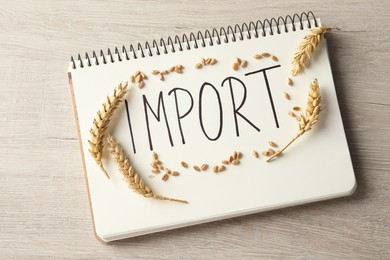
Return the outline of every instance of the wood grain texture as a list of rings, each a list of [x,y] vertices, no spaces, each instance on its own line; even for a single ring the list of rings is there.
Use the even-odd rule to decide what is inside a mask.
[[[110,1],[1,1],[0,16],[0,99],[2,103],[0,114],[0,259],[107,258],[114,259],[140,258],[181,259],[222,259],[226,258],[265,259],[384,259],[390,257],[390,174],[390,100],[389,96],[390,6],[387,0],[370,1],[334,0],[324,2],[314,1],[233,1],[126,1],[122,0]],[[327,25],[340,27],[343,31],[327,34],[335,82],[358,183],[357,193],[350,197],[222,221],[129,239],[104,245],[96,241],[93,235],[78,143],[66,73],[70,55],[131,43],[232,24],[290,14],[311,9]]]

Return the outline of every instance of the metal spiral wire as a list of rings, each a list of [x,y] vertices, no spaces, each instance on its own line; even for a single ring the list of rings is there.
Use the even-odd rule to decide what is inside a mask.
[[[90,67],[96,65],[119,62],[126,60],[142,58],[146,56],[160,55],[178,51],[191,50],[191,41],[194,48],[205,47],[208,45],[213,46],[214,44],[229,43],[229,41],[235,42],[238,40],[242,41],[246,37],[247,39],[263,37],[269,35],[280,34],[282,31],[288,34],[289,30],[287,25],[291,24],[292,31],[303,30],[305,20],[307,23],[307,28],[313,27],[311,20],[314,20],[314,27],[319,26],[313,12],[303,12],[299,15],[295,14],[292,16],[288,15],[284,17],[273,18],[269,20],[257,21],[256,22],[244,23],[240,26],[239,24],[225,28],[206,30],[203,34],[200,30],[196,33],[190,33],[188,37],[185,33],[180,37],[177,35],[173,37],[168,37],[165,41],[162,37],[159,41],[153,40],[152,43],[146,42],[144,44],[138,43],[135,47],[132,43],[127,49],[125,45],[120,49],[116,46],[113,54],[110,48],[105,54],[102,49],[98,55],[94,50],[91,57],[87,52],[84,60],[79,53],[76,59],[71,55],[71,59],[72,68],[75,69],[78,67],[83,68],[86,66]],[[299,23],[298,28],[295,23]],[[101,57],[101,63],[99,60]]]

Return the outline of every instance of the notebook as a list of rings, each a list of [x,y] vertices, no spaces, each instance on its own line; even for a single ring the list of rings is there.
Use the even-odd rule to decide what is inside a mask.
[[[297,14],[168,38],[106,51],[95,52],[71,58],[68,73],[95,233],[97,238],[105,242],[192,225],[344,196],[352,194],[356,187],[354,174],[339,108],[325,38],[320,42],[304,72],[296,76],[291,76],[291,62],[298,47],[309,31],[322,25],[312,12]],[[129,90],[113,115],[106,132],[113,136],[121,146],[138,175],[157,195],[188,201],[184,203],[146,198],[129,188],[109,151],[104,138],[102,162],[111,179],[107,178],[89,152],[90,129],[97,112],[116,87],[127,82]],[[277,158],[267,163],[269,155],[286,145],[297,134],[299,122],[290,115],[303,113],[307,105],[309,87],[314,79],[318,80],[322,98],[322,111],[315,126],[297,140]],[[137,79],[143,83],[130,82],[137,71],[143,72],[146,78]],[[160,174],[152,169],[159,169],[152,157],[154,151],[162,164]]]

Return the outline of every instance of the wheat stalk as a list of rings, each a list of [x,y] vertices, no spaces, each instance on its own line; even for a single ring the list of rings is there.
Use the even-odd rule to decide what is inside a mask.
[[[114,112],[122,101],[123,97],[126,95],[127,91],[128,82],[123,83],[125,84],[120,83],[114,90],[112,94],[106,98],[106,101],[102,105],[102,107],[98,110],[97,115],[94,119],[92,126],[90,130],[90,140],[88,140],[90,147],[89,151],[91,155],[104,173],[108,179],[111,179],[104,167],[102,162],[104,143],[107,127]]]
[[[311,58],[311,54],[314,52],[321,40],[323,35],[327,32],[333,29],[337,29],[339,28],[327,27],[319,27],[321,28],[312,29],[309,34],[305,36],[303,40],[299,46],[298,49],[295,53],[292,63],[292,68],[291,72],[293,76],[295,76],[300,73],[304,72],[306,67],[306,62]]]
[[[321,96],[319,86],[316,78],[310,85],[310,89],[309,91],[307,104],[306,113],[297,118],[299,122],[299,132],[285,147],[278,151],[266,161],[269,162],[279,155],[285,150],[297,139],[305,133],[311,130],[313,126],[317,123],[319,115],[321,111]]]
[[[122,148],[119,144],[110,134],[107,138],[108,145],[108,149],[112,156],[115,160],[119,169],[124,177],[125,181],[129,184],[129,188],[133,189],[136,193],[140,194],[147,198],[150,198],[160,200],[165,200],[179,202],[184,203],[188,203],[187,201],[183,200],[176,199],[170,198],[155,194],[144,182],[140,176],[136,173],[130,161],[127,157]]]

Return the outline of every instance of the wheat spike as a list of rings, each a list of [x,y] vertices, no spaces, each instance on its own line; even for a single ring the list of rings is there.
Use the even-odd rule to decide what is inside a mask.
[[[331,27],[319,27],[321,28],[312,29],[309,34],[305,36],[303,40],[299,46],[297,51],[295,53],[292,63],[292,68],[291,72],[293,76],[297,76],[296,75],[305,71],[307,61],[311,59],[311,54],[314,52],[321,40],[323,35],[327,32],[335,28]]]
[[[136,193],[140,194],[147,198],[150,198],[160,200],[165,200],[184,203],[188,203],[187,201],[183,200],[176,199],[170,198],[155,194],[144,182],[141,177],[137,174],[132,165],[130,161],[127,157],[122,148],[119,144],[110,134],[107,138],[108,145],[108,149],[112,156],[115,160],[117,164],[118,168],[121,172],[129,186],[129,188],[133,189]]]
[[[319,115],[321,111],[321,96],[319,87],[317,79],[316,79],[310,84],[310,88],[308,96],[307,106],[305,114],[301,114],[299,118],[299,132],[285,147],[278,151],[266,161],[269,162],[279,155],[297,139],[305,133],[311,130],[313,126],[317,123]]]
[[[122,101],[123,97],[126,95],[127,91],[128,81],[123,84],[121,83],[116,87],[111,95],[106,97],[106,101],[102,105],[102,107],[98,110],[97,115],[94,119],[92,126],[90,130],[90,140],[88,140],[90,148],[89,151],[91,155],[109,180],[110,177],[105,169],[103,165],[102,159],[103,155],[104,142],[106,131],[112,115]]]

